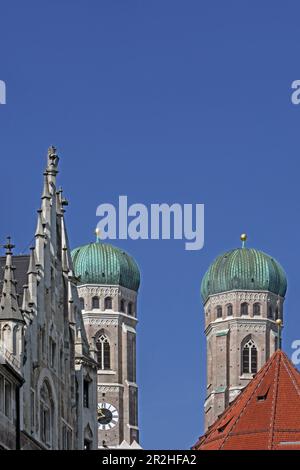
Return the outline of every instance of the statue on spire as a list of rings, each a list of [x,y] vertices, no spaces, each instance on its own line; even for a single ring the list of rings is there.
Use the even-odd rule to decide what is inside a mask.
[[[47,171],[46,169],[47,174],[48,174],[55,177],[56,176],[58,172],[57,168],[58,166],[59,158],[57,154],[57,150],[55,146],[54,147],[53,145],[48,148],[48,154]]]

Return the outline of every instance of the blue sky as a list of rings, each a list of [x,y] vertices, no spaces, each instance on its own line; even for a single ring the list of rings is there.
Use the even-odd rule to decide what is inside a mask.
[[[223,251],[240,245],[240,232],[248,232],[250,246],[262,249],[280,261],[288,274],[288,290],[285,311],[284,348],[291,355],[291,342],[300,337],[298,300],[300,260],[298,242],[300,228],[299,165],[300,106],[291,105],[291,82],[300,78],[300,7],[298,1],[192,0],[160,0],[144,1],[90,0],[12,1],[0,4],[0,79],[7,83],[7,104],[0,107],[1,209],[0,239],[11,233],[20,254],[30,246],[36,221],[35,211],[38,207],[47,147],[54,143],[60,152],[60,181],[71,204],[66,213],[72,247],[92,241],[97,205],[106,202],[116,204],[119,195],[126,194],[130,203],[205,203],[205,248],[199,252],[185,251],[183,241],[120,241],[116,242],[136,258],[142,273],[139,308],[138,380],[140,387],[140,421],[142,445],[146,448],[189,448],[203,431],[203,405],[205,386],[205,339],[203,331],[203,313],[199,291],[201,278],[212,260]]]

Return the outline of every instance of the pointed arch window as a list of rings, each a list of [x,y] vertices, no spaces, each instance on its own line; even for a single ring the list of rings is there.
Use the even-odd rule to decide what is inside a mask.
[[[99,297],[95,296],[92,299],[92,309],[98,309],[100,308]]]
[[[96,342],[97,352],[97,358],[98,366],[100,370],[109,370],[110,368],[110,345],[109,341],[107,337],[103,332],[98,338]]]
[[[17,341],[18,343],[18,326],[15,326],[13,330],[13,344],[12,351],[14,355],[17,355],[18,346]]]
[[[217,306],[216,309],[217,318],[222,318],[222,306]]]
[[[42,441],[50,447],[52,447],[53,434],[54,424],[54,405],[51,393],[50,388],[46,380],[40,390],[40,436]]]
[[[242,373],[245,374],[249,374],[249,373],[253,374],[257,373],[257,349],[253,340],[254,339],[251,339],[247,341],[242,350]]]
[[[248,315],[248,304],[249,303],[245,302],[241,304],[241,315]]]
[[[253,309],[253,315],[255,316],[259,316],[261,313],[261,308],[260,304],[256,302],[255,304],[254,302]]]
[[[110,309],[111,311],[112,307],[112,298],[110,297],[106,297],[104,302],[105,304],[105,310],[109,310]]]
[[[12,342],[11,339],[11,329],[9,325],[7,324],[3,327],[2,331],[2,335],[3,343],[5,346],[5,348],[11,351]]]
[[[227,316],[232,316],[233,314],[233,308],[232,304],[228,304],[227,307]]]

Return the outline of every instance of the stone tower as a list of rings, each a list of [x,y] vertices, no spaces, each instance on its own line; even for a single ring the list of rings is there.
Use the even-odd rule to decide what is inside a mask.
[[[204,306],[205,318],[205,332],[207,340],[207,394],[205,404],[205,429],[212,425],[218,417],[249,382],[277,348],[278,327],[276,323],[277,318],[283,320],[283,304],[287,286],[286,275],[278,262],[268,255],[255,249],[245,247],[246,235],[241,235],[242,247],[227,252],[219,256],[212,264],[202,280],[201,291]]]
[[[97,241],[76,249],[72,252],[75,274],[78,279],[78,292],[81,303],[84,322],[90,345],[94,350],[97,357],[98,367],[98,409],[94,411],[98,416],[98,448],[111,448],[128,445],[135,446],[139,441],[138,414],[138,388],[136,382],[136,336],[137,314],[137,294],[140,282],[140,273],[135,261],[123,251],[106,243],[101,243],[98,238]]]

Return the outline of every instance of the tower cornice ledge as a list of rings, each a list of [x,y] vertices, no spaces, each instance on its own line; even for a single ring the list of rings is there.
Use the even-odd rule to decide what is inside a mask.
[[[206,307],[210,304],[215,305],[213,304],[224,302],[231,302],[237,300],[259,301],[263,301],[267,300],[268,296],[273,297],[277,299],[284,300],[284,297],[271,292],[267,290],[262,291],[260,290],[253,290],[249,291],[241,290],[230,290],[232,291],[227,291],[212,295],[209,296],[207,300],[204,304],[204,307]]]
[[[106,313],[101,312],[101,317],[99,317],[100,313],[92,313],[84,311],[83,312],[82,314],[84,322],[91,325],[100,325],[102,321],[105,321],[114,322],[109,324],[121,324],[122,322],[122,317],[134,322],[136,324],[140,321],[136,318],[132,316],[122,313],[114,312],[108,313],[110,312],[104,312]]]
[[[229,329],[229,330],[235,328],[247,326],[250,328],[257,326],[266,326],[267,324],[271,324],[276,326],[276,321],[266,318],[259,318],[249,317],[245,318],[241,317],[237,317],[233,318],[232,317],[228,318],[215,320],[215,321],[210,323],[205,330],[205,334],[208,335],[215,331],[219,331]]]
[[[85,295],[87,294],[92,295],[98,295],[99,297],[103,297],[108,295],[115,296],[125,296],[128,300],[135,301],[137,296],[137,292],[119,285],[91,284],[77,284],[78,291]]]

